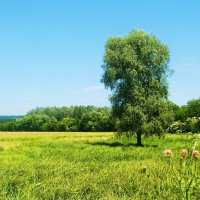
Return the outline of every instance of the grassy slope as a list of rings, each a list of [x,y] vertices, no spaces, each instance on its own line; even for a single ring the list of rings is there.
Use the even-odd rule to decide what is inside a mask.
[[[163,157],[162,153],[164,149],[171,148],[176,154],[182,148],[186,148],[191,147],[191,143],[187,136],[172,136],[168,135],[166,139],[160,140],[156,138],[148,138],[144,139],[146,147],[138,147],[134,146],[135,141],[130,141],[123,139],[114,139],[114,133],[0,133],[0,199],[92,199],[174,199],[180,199],[180,191],[173,173],[169,171],[167,164],[167,159]]]

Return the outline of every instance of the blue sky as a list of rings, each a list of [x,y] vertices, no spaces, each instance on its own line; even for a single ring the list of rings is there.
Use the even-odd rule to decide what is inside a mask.
[[[186,104],[188,100],[200,97],[200,27],[199,23],[200,17],[200,0],[170,0],[166,1],[156,0],[83,0],[36,0],[32,1],[24,0],[0,0],[0,83],[1,87],[0,106],[0,115],[20,114],[24,114],[31,109],[40,106],[59,106],[84,105],[109,106],[108,97],[109,93],[100,82],[101,77],[103,72],[101,68],[104,50],[104,46],[108,38],[112,36],[124,36],[133,29],[142,29],[148,32],[156,35],[165,43],[169,46],[171,53],[171,60],[170,65],[174,72],[173,76],[169,78],[170,99],[179,105]]]

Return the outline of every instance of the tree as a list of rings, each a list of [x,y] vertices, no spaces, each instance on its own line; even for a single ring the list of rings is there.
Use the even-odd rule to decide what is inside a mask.
[[[56,131],[57,121],[54,117],[50,117],[46,115],[42,114],[39,115],[35,114],[33,115],[26,116],[23,118],[17,119],[15,122],[15,126],[17,131]]]
[[[100,123],[101,119],[101,113],[96,111],[92,111],[90,112],[84,113],[81,118],[80,125],[80,129],[84,131],[91,132],[101,131]]]
[[[107,107],[83,106],[72,106],[68,107],[50,107],[42,108],[44,107],[39,107],[28,112],[25,116],[7,117],[0,117],[0,130],[5,131],[93,131],[115,131],[115,125],[114,127],[115,122],[111,115],[111,109]],[[85,120],[85,125],[84,123]]]
[[[118,119],[118,131],[122,133],[126,133],[137,136],[137,144],[142,145],[141,137],[143,133],[147,135],[156,134],[160,135],[164,132],[165,125],[170,118],[170,112],[167,112],[167,105],[168,89],[167,78],[170,73],[170,69],[168,65],[170,57],[167,45],[161,43],[161,41],[154,35],[146,33],[143,31],[133,31],[125,37],[118,37],[110,38],[107,42],[105,49],[103,69],[104,71],[102,81],[105,85],[105,87],[111,89],[112,93],[110,100],[111,102],[113,112],[113,116]]]
[[[78,131],[78,125],[76,120],[72,118],[64,118],[63,120],[58,123],[58,130],[61,131],[71,131],[73,132]]]
[[[187,103],[186,116],[189,117],[200,117],[200,98],[192,100]]]
[[[183,122],[184,121],[188,118],[187,115],[187,106],[185,105],[183,105],[179,107],[177,108],[179,109],[175,110],[175,120],[178,121],[179,120]]]

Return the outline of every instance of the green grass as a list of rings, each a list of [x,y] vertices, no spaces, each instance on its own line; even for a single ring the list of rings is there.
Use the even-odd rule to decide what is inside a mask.
[[[138,147],[134,145],[136,141],[133,139],[119,139],[115,138],[113,133],[13,133],[5,133],[0,133],[0,199],[18,199],[22,200],[31,199],[89,199],[93,200],[100,199],[167,199],[181,199],[181,192],[175,176],[169,167],[168,159],[163,157],[163,150],[169,148],[173,150],[174,154],[178,154],[179,150],[183,148],[191,148],[194,142],[188,139],[188,135],[167,135],[166,138],[161,140],[155,137],[147,138],[143,138],[144,147]],[[197,190],[193,195],[194,199],[200,199],[200,194]],[[178,158],[174,156],[173,160],[178,162]]]

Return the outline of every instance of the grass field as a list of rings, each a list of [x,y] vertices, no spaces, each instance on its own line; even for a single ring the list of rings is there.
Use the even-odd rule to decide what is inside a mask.
[[[2,132],[0,135],[0,199],[20,199],[24,200],[29,199],[74,199],[89,199],[93,200],[98,199],[171,199],[181,199],[182,195],[180,185],[177,178],[179,174],[179,157],[174,155],[171,159],[163,157],[163,149],[173,149],[173,154],[178,154],[179,150],[183,148],[191,148],[194,143],[187,135],[167,135],[166,138],[161,140],[155,137],[147,138],[143,139],[145,147],[137,147],[134,140],[120,139],[115,138],[113,133],[16,133]],[[192,191],[192,199],[200,199],[199,185],[193,185],[194,190]],[[171,171],[171,163],[168,162],[174,162],[174,171]],[[199,167],[199,163],[197,159],[197,168]]]

